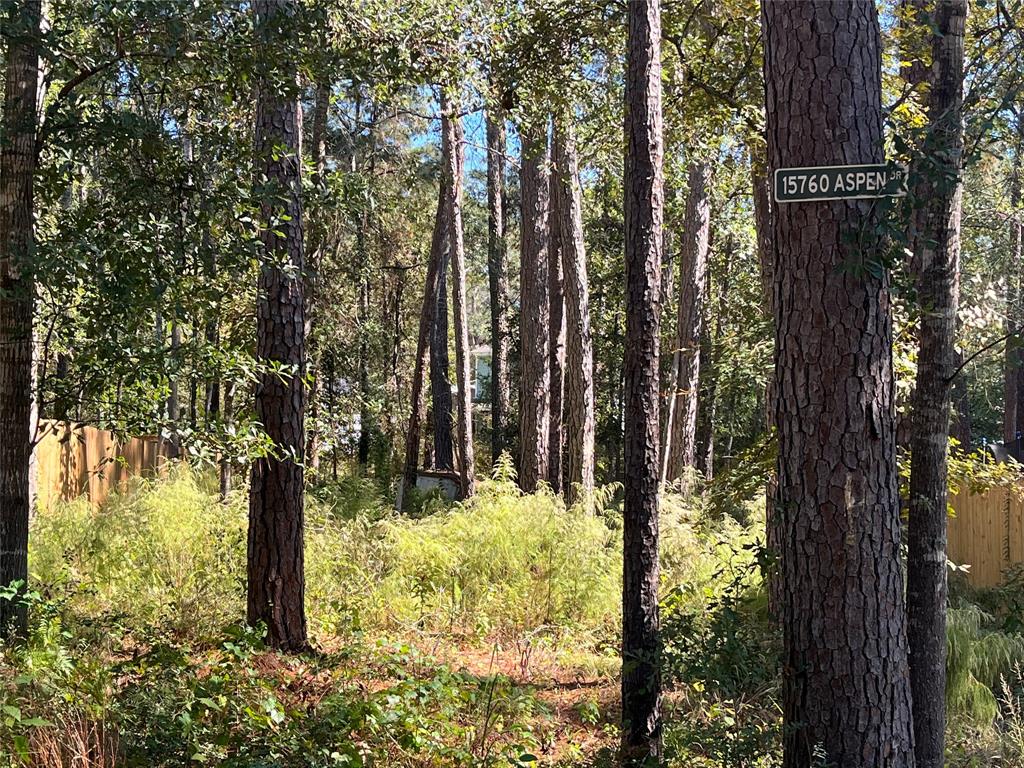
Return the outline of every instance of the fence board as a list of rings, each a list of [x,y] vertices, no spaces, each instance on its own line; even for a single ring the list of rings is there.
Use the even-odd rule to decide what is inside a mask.
[[[956,515],[950,518],[948,529],[948,557],[957,565],[969,565],[968,580],[974,587],[995,587],[1002,583],[1006,570],[1011,566],[1024,563],[1024,501],[1008,488],[995,488],[975,495],[965,489],[951,496],[950,502]]]
[[[167,448],[157,436],[134,437],[122,442],[112,432],[85,425],[46,420],[39,423],[39,437],[35,450],[37,506],[41,509],[48,509],[55,501],[76,499],[83,496],[94,505],[102,504],[112,491],[124,488],[132,476],[153,476],[161,470],[167,459]]]

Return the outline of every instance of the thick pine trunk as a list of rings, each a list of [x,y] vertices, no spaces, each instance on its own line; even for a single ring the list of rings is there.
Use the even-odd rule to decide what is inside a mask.
[[[34,292],[31,261],[34,255],[34,175],[36,167],[37,87],[39,71],[38,39],[41,21],[41,0],[27,0],[16,6],[6,29],[5,98],[3,108],[3,141],[0,145],[0,436],[0,546],[0,588],[22,581],[23,589],[28,577],[27,553],[29,529],[33,367],[33,330]],[[0,635],[27,633],[27,610],[20,601],[0,600]]]
[[[669,441],[664,481],[669,482],[683,479],[697,467],[697,435],[700,382],[700,343],[702,332],[707,279],[707,269],[710,235],[710,197],[711,169],[709,163],[695,162],[690,165],[688,177],[688,193],[680,258],[679,295],[673,369],[676,373],[674,388],[675,404],[669,409],[672,416],[671,429],[666,429]]]
[[[661,29],[659,0],[637,0],[628,5],[628,41],[625,92],[625,132],[627,145],[624,178],[626,293],[624,460],[624,523],[622,685],[622,758],[626,766],[654,765],[660,760],[662,735],[660,638],[658,602],[659,566],[658,558],[659,448],[659,339],[664,196],[660,44]]]
[[[549,282],[548,271],[549,249],[549,201],[548,152],[545,132],[538,128],[525,128],[522,133],[521,194],[522,200],[520,344],[521,348],[519,426],[519,484],[528,493],[535,491],[539,481],[547,479],[549,462]]]
[[[457,105],[444,100],[442,104],[442,131],[448,136],[445,169],[449,216],[448,225],[450,258],[452,270],[452,290],[453,320],[455,336],[457,406],[457,432],[460,476],[463,499],[472,496],[475,489],[475,457],[472,426],[472,391],[471,386],[466,291],[466,272],[462,212],[463,184],[463,132]]]
[[[548,444],[549,460],[547,480],[553,491],[561,496],[563,488],[563,455],[564,445],[563,408],[565,377],[566,337],[565,302],[563,279],[563,245],[560,225],[561,215],[560,206],[562,201],[557,189],[559,171],[555,165],[554,150],[552,146],[552,163],[549,182],[550,196],[549,223],[550,240],[549,245],[548,288],[549,310],[549,415]]]
[[[576,149],[570,120],[556,121],[554,133],[554,163],[559,175],[551,194],[558,197],[558,221],[562,256],[566,322],[566,355],[564,381],[565,489],[567,501],[571,503],[581,499],[588,504],[594,489],[595,429],[595,404],[592,336],[589,305],[589,287],[582,219],[582,192],[580,184]]]
[[[298,651],[308,648],[304,603],[304,488],[303,475],[305,391],[303,381],[305,362],[305,329],[304,270],[301,206],[301,114],[295,64],[287,59],[290,40],[279,30],[293,23],[298,6],[289,0],[258,0],[254,3],[261,51],[266,61],[275,61],[280,79],[261,81],[256,108],[257,177],[267,179],[261,193],[261,239],[267,260],[261,269],[257,302],[257,358],[264,364],[289,367],[286,376],[272,370],[261,374],[256,391],[256,415],[273,444],[273,454],[253,462],[251,475],[248,550],[248,622],[266,624],[270,644],[283,650]]]
[[[491,441],[492,461],[496,461],[502,452],[509,449],[509,423],[510,401],[509,352],[510,329],[508,314],[508,284],[506,260],[505,211],[505,164],[506,138],[504,114],[500,107],[491,107],[486,116],[488,220],[488,279],[490,300],[491,376],[492,436]]]
[[[913,264],[920,314],[918,335],[919,349],[911,428],[911,464],[908,531],[907,584],[908,635],[916,768],[943,768],[945,727],[947,566],[946,561],[948,484],[947,469],[952,380],[958,357],[955,347],[959,282],[959,270],[962,155],[964,147],[962,120],[964,43],[967,0],[938,0],[929,21],[934,29],[928,103],[929,129],[917,170],[921,177],[914,190],[917,205],[911,239]]]
[[[891,311],[888,274],[880,266],[886,248],[873,201],[821,201],[780,204],[774,214],[777,426],[779,442],[778,479],[775,508],[782,530],[784,768],[803,768],[826,763],[837,768],[914,768],[914,758],[902,569],[895,433]],[[882,162],[881,50],[877,11],[871,0],[839,3],[816,0],[802,3],[763,2],[762,9],[765,61],[769,169]]]

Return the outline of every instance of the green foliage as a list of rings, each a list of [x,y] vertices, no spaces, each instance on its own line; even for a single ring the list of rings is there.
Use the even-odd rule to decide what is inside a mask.
[[[241,610],[244,584],[246,528],[245,499],[237,495],[224,507],[188,470],[177,470],[168,481],[136,481],[132,492],[113,496],[102,508],[94,509],[84,499],[39,511],[33,522],[30,572],[42,592],[49,596],[69,595],[78,608],[92,615],[122,616],[134,623],[164,625],[186,633],[196,627],[216,627],[236,619]]]
[[[1024,660],[1024,636],[999,630],[993,617],[971,603],[949,610],[947,633],[947,701],[950,712],[978,723],[991,723],[999,714],[997,695],[1001,676],[1008,674],[1014,665]]]
[[[83,759],[154,767],[191,765],[311,767],[377,764],[403,766],[430,764],[514,766],[529,764],[547,713],[529,692],[501,676],[476,677],[439,667],[405,645],[345,646],[338,651],[305,658],[283,658],[263,651],[257,631],[230,627],[216,644],[181,643],[141,625],[130,630],[131,654],[113,645],[86,645],[59,627],[59,605],[35,603],[32,614],[46,618],[35,622],[28,646],[0,648],[0,743],[14,745],[14,753],[0,753],[0,766],[36,768],[77,765]],[[369,689],[367,679],[382,681]]]
[[[377,585],[378,596],[388,607],[390,621],[434,630],[455,628],[477,634],[492,634],[515,637],[525,632],[607,629],[617,615],[621,553],[617,538],[600,519],[574,509],[569,510],[552,494],[543,492],[529,496],[521,495],[506,481],[481,482],[475,496],[468,504],[415,521],[392,519],[384,522],[383,535],[389,549],[387,566]]]

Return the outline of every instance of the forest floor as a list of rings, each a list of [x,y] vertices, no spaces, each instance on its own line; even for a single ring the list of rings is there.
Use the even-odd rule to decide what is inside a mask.
[[[436,640],[432,645],[423,638],[414,641],[422,651],[438,662],[458,672],[465,672],[481,679],[489,679],[496,675],[504,676],[514,685],[531,691],[546,710],[537,716],[536,729],[546,734],[541,749],[544,760],[556,764],[614,749],[617,742],[617,727],[620,717],[620,685],[617,673],[595,671],[594,664],[575,665],[544,647],[538,648],[529,643],[520,643],[508,648],[497,642],[485,647],[470,639],[449,638]],[[598,664],[607,664],[608,658],[598,658]]]
[[[220,505],[211,479],[185,471],[112,498],[99,510],[79,501],[36,514],[31,537],[31,631],[28,644],[0,646],[0,768],[328,768],[334,766],[386,768],[611,768],[619,735],[619,629],[621,577],[621,513],[612,500],[595,514],[569,509],[551,494],[523,495],[507,480],[487,481],[470,504],[451,507],[426,498],[418,516],[396,517],[372,481],[357,479],[312,493],[307,503],[306,602],[313,652],[293,657],[265,649],[260,631],[243,625],[247,505],[241,494]],[[663,678],[667,766],[691,768],[777,768],[780,750],[778,632],[768,612],[756,556],[763,527],[757,504],[721,509],[706,500],[665,494],[661,514]],[[1024,634],[1007,628],[1020,601],[1011,592],[957,597],[950,615],[951,767],[1024,766]]]

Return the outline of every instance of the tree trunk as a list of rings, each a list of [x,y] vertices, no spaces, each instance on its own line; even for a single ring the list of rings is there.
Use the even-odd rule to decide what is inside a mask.
[[[434,319],[430,345],[431,420],[433,444],[433,467],[439,470],[454,470],[453,415],[452,389],[449,374],[449,353],[447,283],[446,273],[450,262],[450,247],[444,253],[439,269]],[[446,230],[450,230],[450,224],[445,222]]]
[[[715,428],[718,409],[718,363],[717,350],[722,334],[722,321],[727,311],[725,301],[730,289],[731,267],[734,253],[731,236],[726,242],[723,257],[723,275],[716,291],[716,307],[714,327],[711,327],[709,302],[705,302],[706,314],[702,323],[702,331],[700,343],[701,366],[700,397],[698,412],[698,447],[697,466],[707,482],[713,479],[715,458]]]
[[[687,487],[687,477],[696,467],[696,439],[700,382],[700,343],[703,321],[710,233],[711,166],[704,162],[693,162],[689,169],[689,185],[680,258],[679,298],[673,367],[677,376],[674,388],[675,405],[670,410],[672,417],[671,429],[665,429],[671,443],[666,448],[665,482],[670,482],[682,479]]]
[[[1021,342],[1015,335],[1020,329],[1019,317],[1024,281],[1021,277],[1023,265],[1022,260],[1021,182],[1021,159],[1024,152],[1024,116],[1018,116],[1016,148],[1010,185],[1010,199],[1013,233],[1010,273],[1007,282],[1006,332],[1011,335],[1005,346],[1004,359],[1004,390],[1003,439],[1005,443],[1014,442],[1022,431],[1021,427],[1024,423],[1024,414],[1021,410],[1023,372]]]
[[[772,206],[764,152],[750,149],[751,180],[755,229],[759,259],[762,308],[765,318],[771,320],[774,315],[773,283],[774,279],[774,256]],[[767,479],[765,491],[765,516],[767,556],[763,576],[767,585],[769,610],[773,617],[779,618],[782,596],[778,559],[782,549],[782,531],[780,515],[775,514],[773,503],[777,485],[775,475],[771,474]],[[764,389],[765,411],[765,430],[770,437],[775,430],[775,383],[773,377],[769,377]]]
[[[492,461],[496,461],[503,451],[509,449],[510,382],[509,377],[509,345],[510,333],[508,313],[508,287],[506,261],[505,210],[505,163],[506,141],[504,113],[499,107],[494,107],[486,114],[488,222],[488,277],[490,300],[490,315],[491,357]]]
[[[307,321],[308,327],[310,379],[308,412],[310,425],[308,429],[306,451],[306,467],[315,475],[319,469],[320,456],[321,428],[319,424],[322,387],[320,372],[322,352],[318,347],[317,322],[317,297],[324,245],[323,223],[318,215],[310,218],[310,262],[307,281],[308,288]],[[314,186],[318,191],[323,189],[326,166],[326,137],[331,88],[329,84],[321,82],[316,85],[310,146],[314,165]]]
[[[626,766],[652,765],[660,761],[662,748],[661,687],[661,656],[658,602],[659,566],[658,558],[659,446],[659,357],[661,274],[663,235],[663,155],[660,46],[661,26],[659,0],[638,0],[628,4],[628,40],[625,89],[625,129],[627,145],[624,176],[626,294],[624,456],[622,704],[622,759]]]
[[[520,325],[521,369],[519,428],[519,486],[527,493],[535,492],[538,482],[548,477],[549,455],[549,288],[548,267],[549,245],[549,179],[547,170],[548,156],[546,133],[537,128],[528,127],[522,131],[521,190],[522,208],[521,264],[520,275],[521,290]]]
[[[753,200],[755,231],[760,269],[760,281],[762,293],[762,309],[769,320],[773,315],[773,274],[772,209],[769,186],[763,153],[756,153],[752,150],[750,154],[752,195]]]
[[[954,378],[952,395],[954,407],[953,420],[951,427],[951,434],[958,441],[960,450],[966,453],[971,453],[972,433],[972,424],[969,394],[966,380],[962,371]],[[958,370],[963,363],[963,355],[959,350],[956,354],[955,366]]]
[[[371,434],[371,427],[369,381],[369,336],[370,288],[368,274],[368,252],[366,246],[367,212],[365,208],[360,212],[357,227],[357,278],[359,286],[359,295],[357,312],[358,340],[359,419],[360,423],[357,451],[357,460],[361,469],[365,471],[369,461]],[[364,199],[363,205],[368,207],[369,201]]]
[[[442,129],[448,136],[445,169],[448,195],[449,225],[449,246],[452,271],[452,287],[453,319],[455,335],[458,435],[461,486],[463,498],[473,496],[475,483],[475,458],[472,427],[472,398],[466,292],[466,272],[463,233],[462,208],[463,184],[463,131],[457,105],[442,99]]]
[[[775,508],[782,518],[784,768],[807,768],[825,763],[836,768],[914,768],[895,442],[891,311],[888,274],[882,267],[885,245],[874,201],[817,201],[780,204],[774,214],[777,426],[779,451]],[[876,6],[868,0],[840,3],[818,0],[800,3],[762,3],[769,169],[882,162],[880,38]]]
[[[400,512],[407,504],[411,491],[416,485],[421,430],[425,419],[424,374],[429,365],[430,341],[437,304],[436,300],[442,260],[448,236],[447,194],[443,178],[438,188],[438,199],[424,289],[424,297],[420,316],[414,369],[411,381],[410,404],[410,417],[406,433],[405,457],[401,485],[396,502],[396,507]],[[447,156],[447,134],[442,130],[442,158]]]
[[[939,0],[929,21],[934,29],[928,103],[929,129],[917,171],[921,177],[914,189],[915,215],[911,244],[920,316],[918,334],[919,350],[911,432],[911,464],[908,529],[907,584],[908,638],[916,768],[943,768],[945,727],[947,566],[946,562],[948,485],[947,460],[950,420],[952,377],[957,366],[956,339],[959,272],[962,156],[964,148],[962,117],[966,0]]]
[[[549,180],[549,234],[548,290],[549,310],[549,413],[548,446],[549,460],[547,480],[553,491],[560,496],[563,490],[563,451],[564,445],[563,410],[566,346],[565,300],[563,282],[563,246],[560,223],[562,216],[560,209],[561,197],[557,189],[560,171],[554,166],[554,148],[552,148],[552,163]]]
[[[233,481],[233,460],[230,455],[222,454],[219,466],[219,496],[221,503],[226,501],[232,489]],[[224,386],[222,411],[225,427],[230,427],[233,417],[234,396],[235,386],[233,381],[227,381]]]
[[[566,320],[566,351],[564,396],[565,466],[564,474],[566,499],[570,503],[580,500],[589,505],[594,488],[595,434],[595,404],[592,336],[589,306],[589,287],[582,219],[582,196],[575,143],[570,119],[556,120],[554,135],[554,161],[558,174],[552,194],[558,197],[558,220],[563,268]]]
[[[301,651],[308,647],[304,606],[304,485],[303,478],[305,394],[303,379],[305,363],[305,331],[304,270],[301,206],[301,118],[295,62],[288,59],[292,41],[280,31],[298,11],[293,0],[256,0],[255,7],[260,52],[266,62],[274,61],[279,78],[260,82],[256,113],[257,178],[266,178],[261,201],[261,238],[266,260],[261,269],[257,302],[257,357],[263,365],[286,366],[286,375],[274,370],[260,374],[255,399],[257,417],[273,444],[272,454],[252,462],[248,548],[248,622],[266,624],[269,644],[286,651]]]
[[[23,593],[28,579],[27,551],[29,530],[32,417],[34,288],[32,272],[34,253],[34,175],[36,167],[37,91],[39,68],[40,0],[27,0],[15,5],[5,29],[6,59],[3,123],[4,142],[0,143],[0,435],[0,557],[0,588],[19,582]],[[0,638],[12,633],[23,636],[27,633],[27,608],[20,600],[0,600]]]
[[[178,376],[180,369],[180,356],[182,340],[180,324],[175,316],[171,324],[170,357],[169,390],[166,406],[167,419],[169,427],[169,458],[180,458],[180,437],[179,432],[181,412],[179,394]]]

